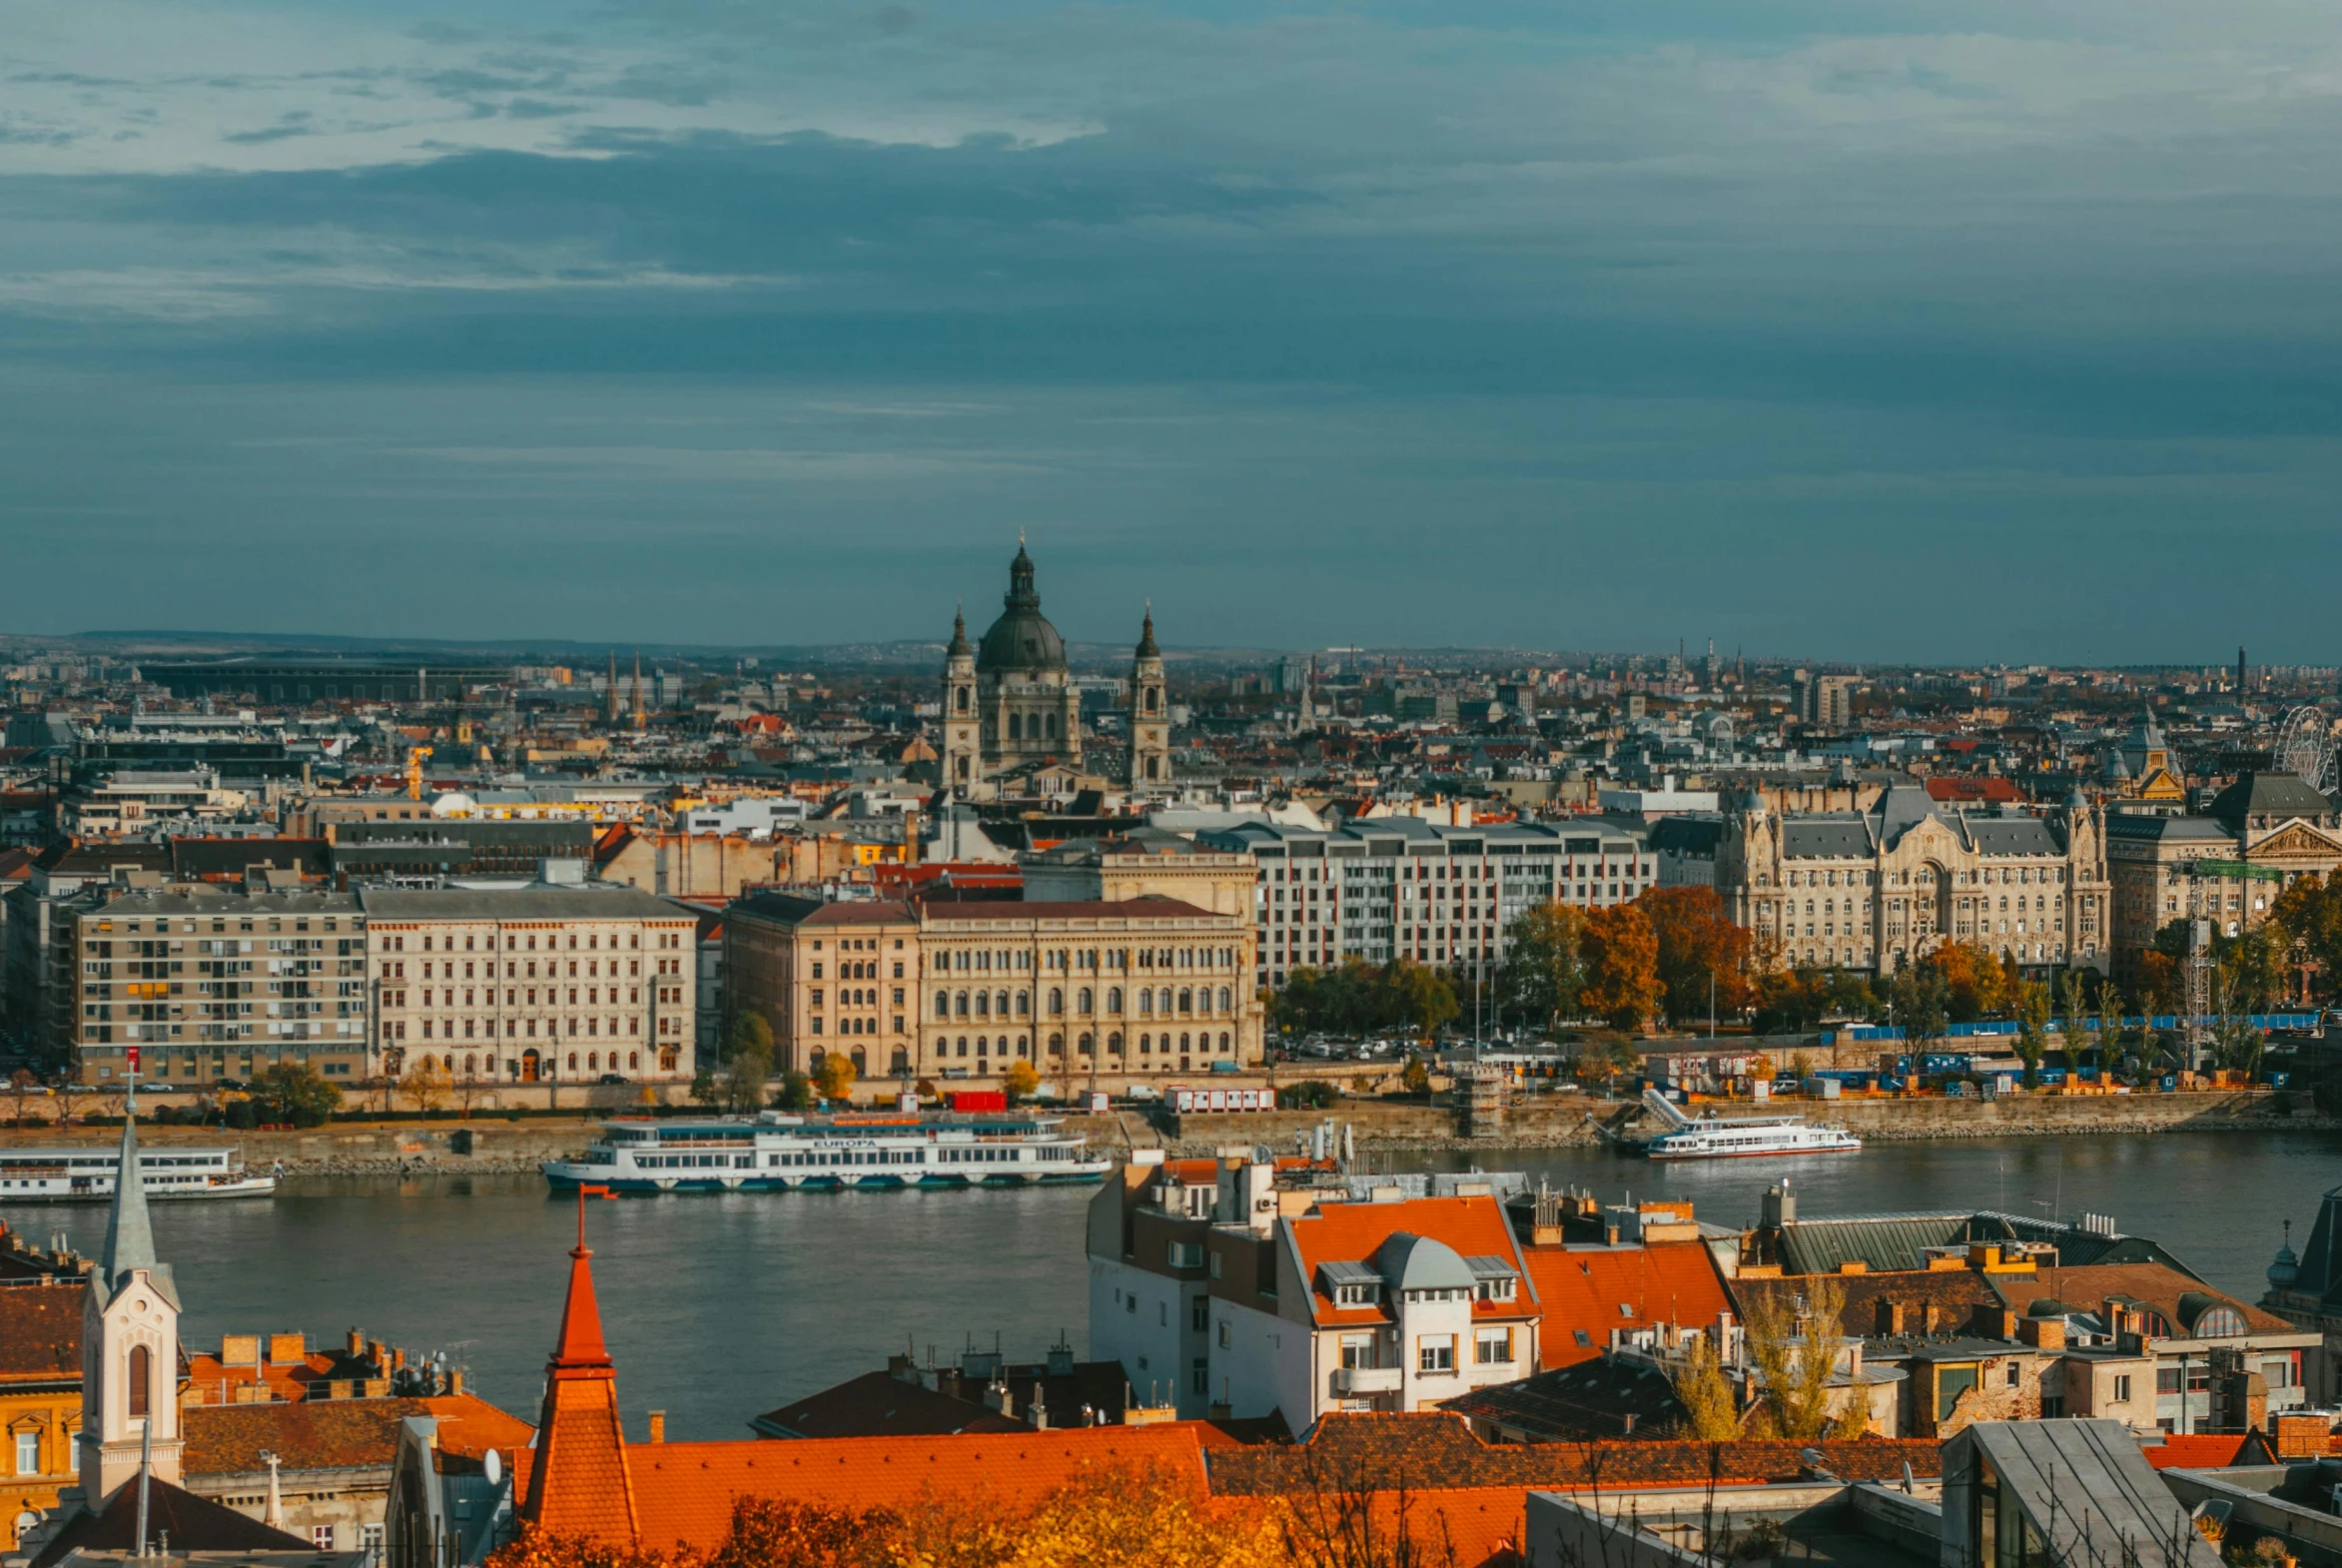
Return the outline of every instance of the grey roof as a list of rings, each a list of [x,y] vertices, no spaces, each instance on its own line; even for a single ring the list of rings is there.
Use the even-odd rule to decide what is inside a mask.
[[[2187,1511],[2146,1460],[2136,1436],[2119,1421],[2092,1419],[1980,1422],[1955,1435],[1946,1454],[1947,1477],[1958,1476],[1960,1493],[1972,1485],[1973,1467],[1963,1462],[1967,1450],[1982,1453],[1998,1476],[2000,1508],[2017,1507],[2042,1540],[2050,1562],[2120,1562],[2142,1568],[2218,1568],[2220,1556],[2192,1524]],[[1956,1514],[1964,1538],[1968,1499],[1948,1485],[1944,1513],[1949,1527]],[[1944,1558],[1950,1562],[1964,1541],[1946,1540]]]
[[[111,901],[103,912],[108,917],[252,916],[263,915],[359,915],[362,907],[357,895],[316,890],[246,893],[241,887],[206,883],[179,883],[160,888],[133,891]]]
[[[2215,840],[2234,845],[2231,829],[2213,818],[2201,816],[2172,816],[2120,812],[2109,814],[2105,822],[2108,837],[2139,841],[2196,841]]]
[[[2247,773],[2217,795],[2207,808],[2209,815],[2231,823],[2248,815],[2323,817],[2332,814],[2334,807],[2325,795],[2289,771]]]
[[[672,921],[690,918],[653,895],[633,889],[615,889],[530,887],[506,890],[426,890],[365,889],[359,896],[369,917],[381,920],[560,920],[595,921],[649,920]]]
[[[101,1303],[124,1285],[131,1270],[145,1269],[175,1309],[179,1304],[169,1269],[158,1262],[138,1153],[134,1116],[125,1117],[113,1197],[97,1280]]]
[[[1651,843],[1654,850],[1711,859],[1723,840],[1724,824],[1721,817],[1700,815],[1670,815],[1659,820],[1651,829]]]
[[[1963,814],[1961,822],[1973,847],[1979,854],[2011,856],[2060,856],[2064,850],[2050,824],[2041,818],[2029,816],[1987,816]]]
[[[1517,1277],[1519,1272],[1511,1260],[1494,1254],[1472,1254],[1463,1260],[1476,1278],[1494,1278]]]
[[[1436,1239],[1401,1231],[1388,1236],[1377,1251],[1374,1262],[1379,1272],[1394,1288],[1402,1290],[1455,1288],[1470,1291],[1477,1284],[1472,1270],[1450,1246]]]
[[[1381,1275],[1372,1267],[1362,1262],[1343,1260],[1332,1260],[1321,1263],[1320,1270],[1330,1284],[1359,1283],[1380,1283]]]
[[[981,638],[977,660],[979,671],[1064,671],[1068,666],[1062,635],[1041,612],[1041,601],[1036,588],[1034,564],[1022,543],[1011,565],[1011,589],[1004,598],[1004,613]]]
[[[1923,1248],[1956,1243],[1966,1238],[1970,1214],[1962,1211],[1940,1213],[1897,1213],[1796,1220],[1782,1226],[1779,1243],[1784,1270],[1795,1275],[1836,1274],[1843,1262],[1860,1261],[1875,1273],[1924,1269]]]
[[[1891,848],[1899,842],[1905,834],[1929,820],[1940,818],[1936,802],[1923,785],[1898,781],[1883,791],[1873,809],[1877,822],[1877,832],[1880,842]]]
[[[1782,852],[1785,858],[1809,859],[1822,858],[1872,859],[1875,851],[1870,822],[1857,814],[1828,813],[1786,817],[1781,824]]]

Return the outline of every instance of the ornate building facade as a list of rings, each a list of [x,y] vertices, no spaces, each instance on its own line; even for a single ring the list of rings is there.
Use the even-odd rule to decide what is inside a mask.
[[[1752,803],[1727,815],[1716,853],[1715,883],[1733,919],[1777,947],[1785,962],[1891,974],[1946,942],[1972,944],[2030,970],[2059,967],[2107,968],[2111,944],[2104,815],[2074,795],[2057,811],[2037,816],[2003,809],[1970,812],[1944,808],[1919,784],[1899,783],[1888,788],[1868,811],[1782,814]]]
[[[2209,919],[2221,934],[2233,937],[2255,928],[2265,920],[2285,886],[2306,874],[2330,879],[2342,866],[2342,812],[2331,799],[2289,772],[2253,772],[2224,788],[2199,815],[2123,812],[2108,818],[2108,865],[2115,895],[2114,972],[2127,981],[2164,926],[2192,915]]]
[[[1085,756],[1080,693],[1072,677],[1062,635],[1042,612],[1034,562],[1020,540],[1001,614],[977,644],[968,640],[964,616],[957,616],[945,659],[940,770],[944,787],[965,794],[1018,771],[1046,764],[1079,770]],[[1131,681],[1129,784],[1134,791],[1161,791],[1171,783],[1170,720],[1163,665],[1149,612],[1134,658]]]

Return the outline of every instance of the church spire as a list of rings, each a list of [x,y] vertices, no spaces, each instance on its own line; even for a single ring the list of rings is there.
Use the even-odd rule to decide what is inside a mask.
[[[150,1217],[144,1189],[135,1131],[135,1105],[125,1116],[113,1197],[101,1261],[102,1282],[108,1294],[119,1287],[130,1270],[143,1269],[168,1280],[168,1269],[157,1261]]]
[[[1160,649],[1157,643],[1152,618],[1151,600],[1149,600],[1143,620],[1143,634],[1136,651],[1136,656],[1143,659],[1160,657]]]
[[[520,1517],[543,1530],[632,1545],[638,1541],[640,1528],[615,1391],[615,1367],[605,1344],[590,1266],[591,1251],[583,1244],[582,1191],[579,1244],[571,1250],[570,1280],[556,1344],[548,1363],[534,1459]]]
[[[947,648],[947,657],[973,657],[974,649],[967,638],[963,607],[956,607],[953,636]]]

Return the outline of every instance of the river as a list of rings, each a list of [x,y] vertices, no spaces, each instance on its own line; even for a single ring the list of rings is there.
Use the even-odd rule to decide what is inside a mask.
[[[644,1411],[665,1409],[673,1438],[745,1437],[749,1417],[869,1369],[903,1348],[946,1354],[970,1340],[1036,1358],[1061,1328],[1087,1351],[1084,1212],[1095,1186],[1024,1190],[683,1196],[588,1202],[584,1221],[629,1429],[639,1434]],[[157,1243],[180,1283],[188,1342],[216,1345],[222,1332],[304,1331],[328,1343],[352,1326],[414,1351],[445,1351],[484,1397],[532,1419],[559,1312],[578,1205],[551,1199],[535,1176],[294,1179],[274,1201],[155,1204]],[[2254,1300],[2289,1217],[2303,1238],[2322,1190],[2342,1182],[2342,1133],[2277,1133],[1879,1144],[1856,1157],[1658,1166],[1593,1150],[1488,1151],[1470,1157],[1485,1169],[1518,1169],[1620,1195],[1692,1195],[1705,1218],[1753,1223],[1762,1189],[1789,1173],[1805,1214],[1992,1206],[2020,1212],[2110,1213],[2124,1230],[2156,1238],[2219,1287]],[[78,1206],[0,1208],[8,1224],[39,1238],[61,1228],[88,1253],[103,1241],[103,1209]],[[1463,1158],[1432,1156],[1401,1168],[1461,1169]]]

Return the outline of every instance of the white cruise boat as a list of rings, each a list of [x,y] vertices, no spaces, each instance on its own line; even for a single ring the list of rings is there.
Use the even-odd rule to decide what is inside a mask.
[[[1668,1129],[1645,1143],[1643,1152],[1652,1160],[1769,1158],[1861,1152],[1861,1140],[1843,1128],[1810,1124],[1799,1117],[1717,1118],[1691,1119],[1656,1089],[1645,1091],[1644,1104]]]
[[[619,1119],[604,1125],[599,1141],[574,1159],[543,1162],[541,1169],[555,1191],[591,1184],[622,1192],[938,1187],[1055,1183],[1102,1180],[1113,1169],[1113,1161],[1091,1155],[1084,1141],[1057,1133],[1058,1120],[1010,1113],[962,1115],[878,1114],[817,1117],[766,1112],[752,1121]]]
[[[0,1148],[0,1203],[39,1201],[99,1201],[113,1198],[120,1155],[98,1145],[25,1149]],[[139,1157],[144,1193],[154,1199],[250,1197],[272,1195],[279,1184],[276,1173],[254,1174],[248,1171],[237,1148],[141,1147]]]

